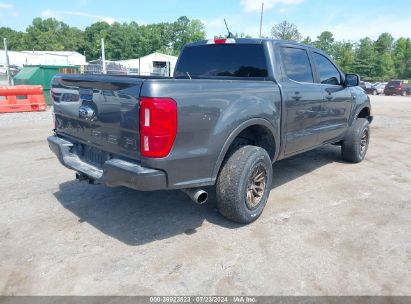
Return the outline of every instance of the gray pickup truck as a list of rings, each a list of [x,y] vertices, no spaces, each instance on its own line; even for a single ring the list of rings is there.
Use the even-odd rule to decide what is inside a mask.
[[[344,74],[328,56],[318,49],[292,42],[263,39],[236,39],[228,38],[196,42],[185,46],[178,60],[173,78],[94,75],[58,75],[53,79],[51,93],[54,102],[55,134],[48,138],[49,146],[64,166],[76,171],[77,179],[106,185],[111,187],[124,186],[142,191],[181,189],[196,203],[204,203],[208,197],[207,188],[215,191],[217,206],[221,214],[231,220],[242,223],[250,223],[259,217],[267,201],[272,185],[272,162],[327,144],[340,144],[344,161],[358,163],[364,159],[368,146],[370,135],[369,125],[372,120],[370,100],[359,86],[359,77],[355,74]]]

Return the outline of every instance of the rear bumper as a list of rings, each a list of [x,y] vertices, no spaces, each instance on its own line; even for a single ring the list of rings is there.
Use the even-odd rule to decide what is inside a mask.
[[[72,152],[73,143],[67,140],[54,135],[47,138],[50,149],[56,154],[56,155],[61,163],[66,167],[81,173],[91,179],[111,187],[123,186],[142,191],[149,191],[167,189],[167,177],[164,171],[143,167],[135,163],[116,158],[113,158],[104,162],[102,169],[81,160],[78,155]]]

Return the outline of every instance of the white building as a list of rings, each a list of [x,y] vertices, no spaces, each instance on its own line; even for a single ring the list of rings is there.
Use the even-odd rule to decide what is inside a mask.
[[[126,68],[129,74],[136,75],[159,75],[172,76],[174,72],[175,66],[177,61],[177,57],[157,52],[138,58],[118,61],[114,62],[120,64]]]
[[[8,51],[10,65],[16,65],[21,67],[24,65],[85,65],[86,61],[85,56],[77,52],[63,51]],[[4,50],[0,50],[0,64],[5,64],[6,62],[5,54]]]

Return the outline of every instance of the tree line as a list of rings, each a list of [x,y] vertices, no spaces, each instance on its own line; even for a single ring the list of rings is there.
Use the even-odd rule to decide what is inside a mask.
[[[24,32],[5,27],[0,27],[0,38],[7,37],[9,50],[60,51],[75,51],[86,55],[87,60],[99,59],[101,55],[100,43],[101,37],[105,39],[106,58],[110,60],[118,60],[141,57],[157,51],[172,55],[177,55],[185,44],[193,41],[205,39],[205,26],[200,20],[192,19],[182,16],[174,22],[168,22],[140,25],[135,22],[121,23],[116,22],[111,25],[105,22],[96,22],[82,30],[68,25],[53,18],[44,19],[36,17]],[[0,46],[3,49],[3,39],[1,39]]]
[[[206,35],[204,24],[199,20],[183,16],[172,22],[166,22],[144,25],[140,25],[135,22],[109,24],[105,22],[96,22],[82,30],[75,27],[71,27],[63,22],[52,18],[47,19],[35,18],[25,31],[18,31],[5,27],[0,27],[0,38],[7,37],[9,50],[37,50],[76,51],[86,55],[87,61],[100,58],[100,39],[105,38],[106,58],[110,60],[118,60],[141,57],[156,51],[172,55],[177,55],[185,44],[193,41],[205,39]],[[309,37],[303,38],[298,29],[294,24],[284,21],[272,27],[270,38],[293,40],[317,47],[330,54],[340,67],[347,73],[351,72],[360,74],[363,79],[374,80],[388,80],[394,78],[411,78],[411,42],[409,38],[399,38],[395,40],[389,33],[383,33],[375,40],[366,37],[357,41],[336,41],[332,33],[328,31],[323,32],[313,40]],[[249,35],[243,33],[234,35],[240,37],[250,37]],[[0,47],[3,48],[3,42],[1,38]]]

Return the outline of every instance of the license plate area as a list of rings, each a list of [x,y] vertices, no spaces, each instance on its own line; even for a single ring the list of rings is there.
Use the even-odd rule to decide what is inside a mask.
[[[108,160],[110,159],[110,154],[106,152],[100,150],[96,148],[81,144],[77,144],[79,145],[76,145],[77,154],[81,160],[85,162],[95,166],[99,168],[102,168],[103,164]]]

